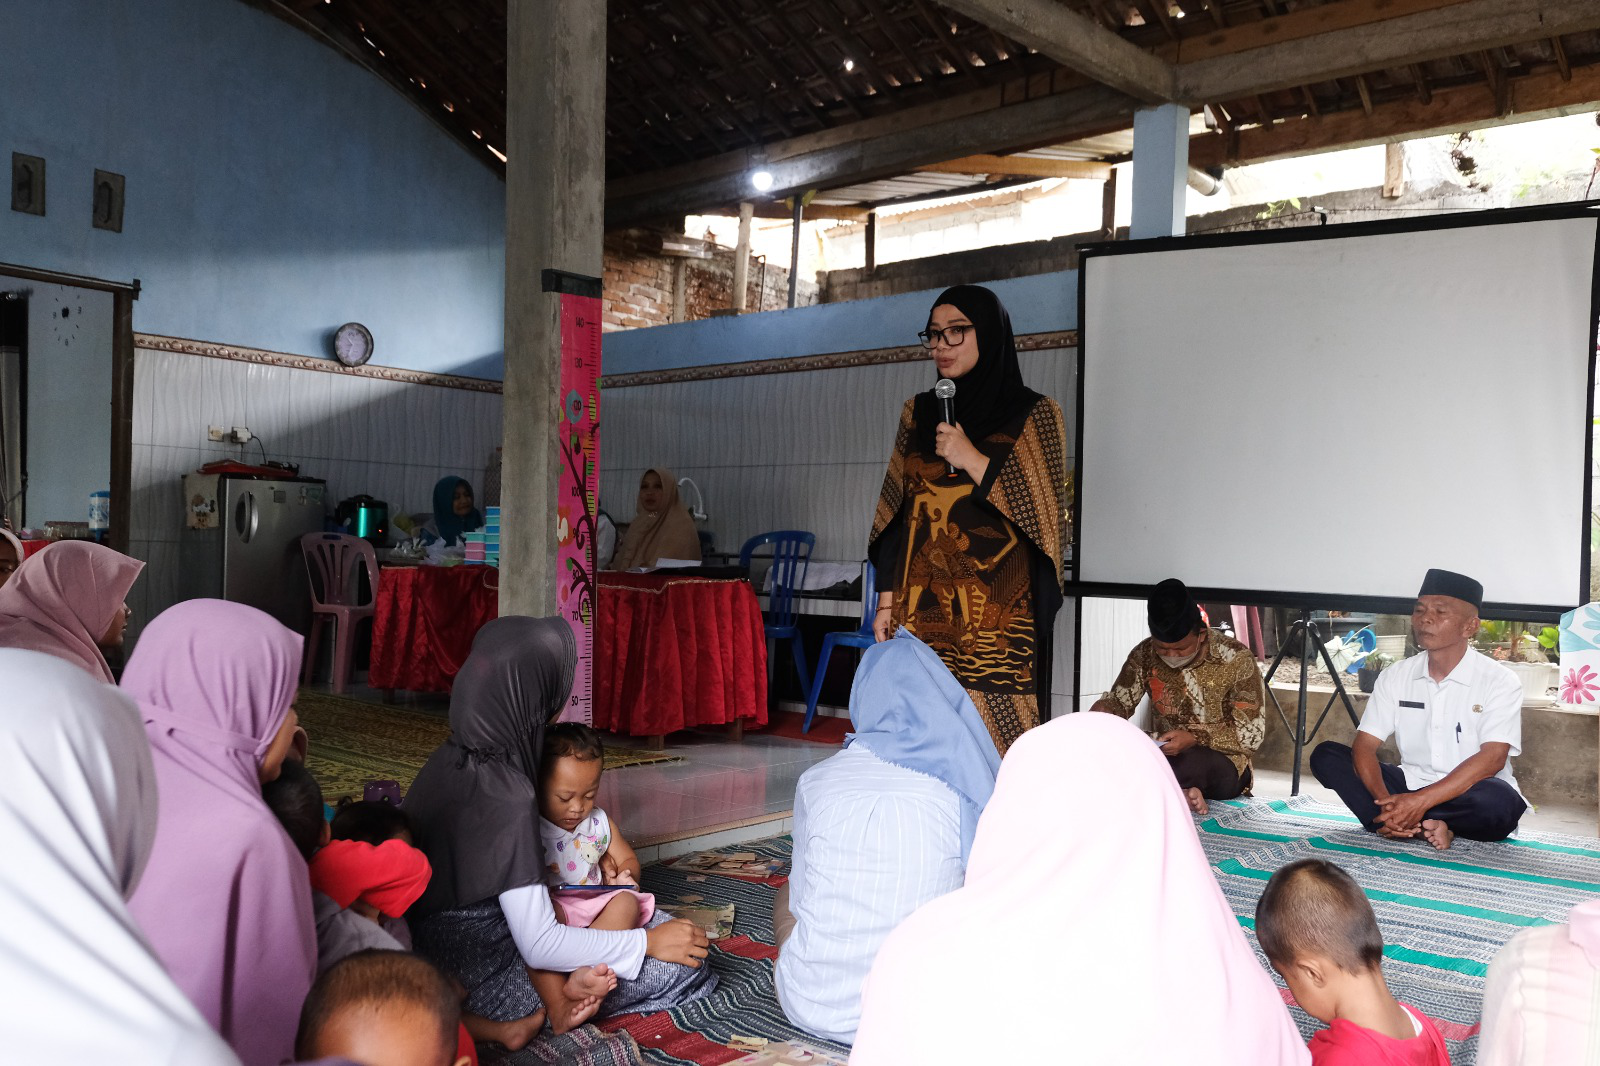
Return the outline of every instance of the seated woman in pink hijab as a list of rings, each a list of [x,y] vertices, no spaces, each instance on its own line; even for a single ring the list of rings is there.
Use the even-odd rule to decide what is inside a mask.
[[[1311,1060],[1279,993],[1247,942],[1199,844],[1187,802],[1158,747],[1133,725],[1108,714],[1071,714],[1026,732],[1009,749],[976,830],[963,887],[923,905],[891,933],[878,953],[864,987],[861,1018],[850,1060],[852,1066],[929,1062],[992,1062],[1002,1039],[1017,1040],[1017,1023],[1034,1026],[1027,1061],[1204,1066],[1302,1066]],[[1065,813],[1090,811],[1102,816],[1074,821]]]
[[[275,1066],[292,1058],[300,1008],[316,974],[316,946],[310,883],[305,861],[262,798],[261,785],[277,778],[298,722],[292,706],[301,659],[301,637],[262,612],[241,604],[201,599],[181,603],[160,614],[146,628],[124,674],[122,689],[137,701],[152,750],[160,797],[159,816],[150,862],[129,907],[176,982],[248,1066]]]
[[[50,545],[25,561],[0,589],[0,646],[44,652],[77,664],[103,682],[115,684],[115,678],[100,647],[120,646],[129,614],[125,599],[145,564],[106,547],[87,541],[64,541]]]

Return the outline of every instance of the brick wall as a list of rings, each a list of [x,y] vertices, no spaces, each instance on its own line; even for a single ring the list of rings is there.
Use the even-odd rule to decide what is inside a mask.
[[[678,287],[682,286],[682,321],[704,319],[730,308],[734,252],[713,243],[647,229],[628,229],[605,234],[602,284],[603,330],[610,331],[672,323]],[[782,309],[787,306],[788,270],[768,263],[764,272],[758,258],[750,258],[746,311]],[[662,253],[663,237],[700,250],[707,259]],[[802,277],[797,294],[798,305],[818,303],[818,285]]]
[[[842,302],[945,287],[975,281],[989,281],[1076,269],[1078,244],[1101,239],[1098,233],[1065,236],[1048,240],[1002,245],[878,265],[872,272],[857,268],[829,271],[818,276],[822,282],[822,302]]]
[[[630,229],[605,234],[603,249],[602,301],[604,330],[636,328],[670,322],[673,303],[673,261],[661,254],[660,234],[648,230]]]

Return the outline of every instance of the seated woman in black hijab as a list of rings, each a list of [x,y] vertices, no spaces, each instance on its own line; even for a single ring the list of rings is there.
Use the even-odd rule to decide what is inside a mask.
[[[560,714],[572,690],[577,647],[568,622],[558,618],[502,617],[482,627],[456,680],[450,707],[451,737],[428,760],[404,801],[416,843],[433,865],[432,882],[411,912],[414,946],[469,990],[464,1010],[500,1022],[529,1019],[543,1008],[556,1032],[565,1032],[596,1014],[656,1011],[710,994],[717,982],[706,966],[708,939],[696,925],[659,913],[646,929],[604,931],[559,925],[544,880],[544,855],[538,826],[537,775],[545,727]]]
[[[1051,633],[1061,594],[1063,548],[1068,539],[1064,424],[1058,404],[1023,384],[1008,313],[991,290],[966,284],[949,289],[936,300],[921,338],[937,366],[937,378],[955,382],[954,425],[944,421],[933,389],[915,395],[904,404],[869,543],[880,595],[873,629],[881,642],[903,625],[933,649],[970,695],[1001,753],[1039,719],[1039,702],[1050,698]]]

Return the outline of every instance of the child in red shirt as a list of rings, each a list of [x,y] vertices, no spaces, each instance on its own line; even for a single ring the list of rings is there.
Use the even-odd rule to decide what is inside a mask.
[[[1424,1014],[1398,1002],[1387,987],[1381,968],[1383,942],[1370,903],[1356,882],[1336,864],[1308,858],[1283,867],[1272,876],[1256,908],[1256,933],[1261,947],[1303,1010],[1330,1027],[1315,1034],[1309,1044],[1314,1066],[1450,1066],[1443,1036]]]

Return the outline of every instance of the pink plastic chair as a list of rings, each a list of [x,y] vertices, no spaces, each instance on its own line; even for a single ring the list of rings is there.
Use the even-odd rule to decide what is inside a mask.
[[[301,547],[306,559],[312,602],[312,618],[304,660],[302,683],[309,683],[316,662],[323,625],[332,620],[335,624],[334,658],[331,677],[334,693],[342,695],[350,679],[355,625],[360,619],[374,616],[379,574],[375,550],[369,542],[361,538],[337,533],[308,533],[301,538]],[[364,604],[355,602],[359,595],[359,569],[365,567],[372,598]]]

